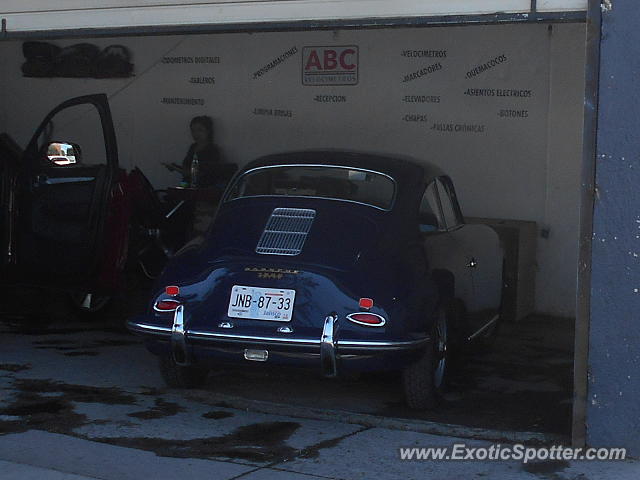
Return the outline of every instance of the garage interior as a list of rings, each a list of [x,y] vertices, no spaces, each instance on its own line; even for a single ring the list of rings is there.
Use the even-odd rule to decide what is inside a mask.
[[[61,47],[86,42],[100,46],[123,45],[131,52],[135,75],[116,79],[58,78],[25,78],[19,68],[25,62],[21,40],[0,41],[0,55],[6,62],[0,74],[0,93],[4,107],[0,113],[0,129],[24,147],[41,118],[54,106],[71,97],[96,93],[107,93],[115,122],[121,169],[140,168],[158,190],[179,183],[179,176],[166,170],[161,163],[181,162],[190,142],[188,124],[193,116],[210,115],[214,119],[216,143],[221,147],[225,161],[241,165],[261,155],[297,149],[332,148],[405,155],[435,163],[452,177],[463,212],[468,219],[493,225],[511,250],[508,292],[510,297],[502,324],[492,345],[469,352],[467,361],[455,370],[449,391],[438,411],[416,413],[403,408],[399,378],[379,376],[333,381],[266,369],[214,372],[209,386],[213,390],[252,399],[497,430],[544,433],[568,439],[571,433],[573,353],[583,133],[586,28],[584,22],[542,23],[168,35],[48,39]],[[357,80],[348,85],[311,85],[303,78],[305,47],[357,46]],[[42,347],[50,339],[61,341],[59,354],[88,351],[67,336],[84,329],[103,331],[107,340],[120,327],[144,297],[144,288],[122,305],[118,305],[90,323],[62,319],[31,338]],[[12,321],[4,325],[2,334],[21,335],[25,327]],[[83,123],[65,125],[70,133]],[[83,354],[74,359],[81,365]]]

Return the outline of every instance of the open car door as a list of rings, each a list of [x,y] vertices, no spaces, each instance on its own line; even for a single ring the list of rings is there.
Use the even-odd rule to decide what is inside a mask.
[[[114,192],[118,187],[118,159],[116,139],[107,97],[101,94],[79,97],[63,102],[46,116],[26,148],[19,174],[17,195],[18,213],[16,221],[16,256],[15,269],[21,281],[32,284],[54,286],[70,290],[95,291],[100,276],[108,241],[105,229]]]

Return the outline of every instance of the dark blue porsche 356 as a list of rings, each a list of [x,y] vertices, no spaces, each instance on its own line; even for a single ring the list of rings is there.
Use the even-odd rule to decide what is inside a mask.
[[[393,370],[402,372],[408,405],[414,408],[432,408],[445,381],[451,348],[471,335],[465,326],[466,310],[495,312],[490,322],[497,320],[501,281],[499,261],[485,273],[485,281],[480,282],[477,256],[472,247],[483,244],[464,224],[452,182],[441,170],[426,163],[362,153],[331,151],[307,151],[265,156],[245,166],[229,185],[207,237],[184,247],[169,263],[158,280],[147,314],[129,320],[129,329],[144,336],[148,350],[159,355],[162,373],[169,386],[194,387],[204,382],[208,371],[226,363],[264,362],[308,368],[332,377],[347,372]]]

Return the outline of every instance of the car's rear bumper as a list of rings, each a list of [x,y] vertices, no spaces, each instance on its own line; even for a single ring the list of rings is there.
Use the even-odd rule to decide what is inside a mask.
[[[178,363],[189,364],[214,365],[221,362],[230,363],[254,363],[246,359],[246,350],[267,351],[267,363],[309,368],[320,369],[326,376],[334,376],[343,371],[375,371],[401,368],[418,358],[430,341],[428,336],[404,340],[356,340],[337,337],[334,319],[327,317],[322,335],[317,338],[288,338],[246,335],[227,333],[199,331],[181,327],[181,319],[175,320],[172,327],[156,325],[135,318],[127,323],[129,330],[144,337],[149,350],[158,355],[173,355]]]

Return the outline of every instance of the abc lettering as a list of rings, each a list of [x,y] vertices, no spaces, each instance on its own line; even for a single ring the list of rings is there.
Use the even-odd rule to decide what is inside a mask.
[[[340,58],[340,64],[344,70],[352,70],[357,66],[353,63],[346,63],[346,56],[350,54],[350,56],[355,54],[355,51],[352,49],[346,49],[341,53]]]
[[[309,56],[309,58],[305,67],[305,70],[309,70],[313,67],[317,68],[318,70],[322,70],[322,66],[316,50],[312,50]]]
[[[306,72],[313,69],[329,71],[334,70],[339,66],[344,70],[352,70],[356,68],[356,64],[352,63],[351,56],[355,54],[355,50],[350,48],[344,50],[338,55],[338,51],[331,49],[325,49],[322,56],[322,62],[319,56],[317,50],[311,50],[305,68]]]
[[[327,70],[334,70],[337,66],[337,62],[336,60],[337,54],[335,50],[325,50],[324,53],[324,69]]]

